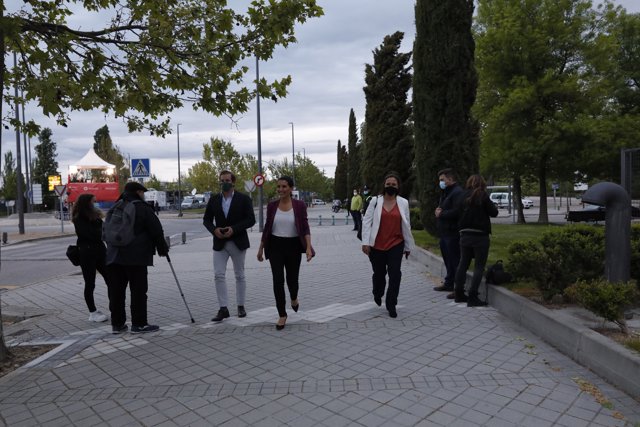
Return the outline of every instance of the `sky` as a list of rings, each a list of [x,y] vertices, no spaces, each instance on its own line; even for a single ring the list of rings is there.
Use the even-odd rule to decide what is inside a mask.
[[[347,143],[349,111],[353,108],[358,125],[364,120],[365,102],[363,89],[365,64],[373,62],[373,50],[381,44],[384,36],[401,30],[405,35],[401,51],[410,51],[415,37],[414,0],[317,0],[324,10],[324,16],[312,19],[296,28],[297,43],[277,50],[270,61],[260,63],[260,76],[270,79],[291,75],[293,80],[287,97],[278,101],[260,100],[262,163],[274,160],[292,159],[292,143],[296,152],[307,156],[329,177],[333,177],[336,161],[337,140]],[[111,138],[124,155],[132,159],[149,158],[151,173],[164,181],[176,181],[178,174],[176,124],[180,123],[180,166],[182,174],[186,174],[189,168],[202,159],[203,144],[215,137],[230,141],[241,154],[257,155],[257,126],[256,101],[250,104],[248,112],[232,121],[228,117],[217,118],[186,106],[172,113],[173,133],[164,138],[150,136],[146,133],[128,133],[124,121],[98,112],[73,112],[67,128],[59,127],[34,106],[27,106],[25,117],[52,129],[53,139],[57,144],[59,169],[65,182],[69,166],[84,156],[92,146],[95,131],[105,125],[109,127]],[[15,151],[16,140],[15,131],[2,129],[2,152]],[[620,0],[616,2],[631,12],[640,12],[640,0]],[[9,13],[23,1],[10,0],[4,2]],[[75,16],[74,20],[87,29],[87,17]],[[247,76],[248,85],[255,77],[255,63]],[[39,140],[31,138],[31,152]]]

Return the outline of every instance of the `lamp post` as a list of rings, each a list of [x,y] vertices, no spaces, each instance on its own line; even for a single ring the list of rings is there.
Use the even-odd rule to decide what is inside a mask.
[[[292,176],[295,186],[295,155],[294,136],[294,125],[293,121],[288,123],[292,126],[291,127],[292,136],[291,134],[292,146]]]
[[[181,217],[183,216],[181,204],[181,179],[180,158],[180,148],[179,137],[180,123],[178,123],[177,126],[177,144],[178,166],[178,203],[179,211],[178,216]]]

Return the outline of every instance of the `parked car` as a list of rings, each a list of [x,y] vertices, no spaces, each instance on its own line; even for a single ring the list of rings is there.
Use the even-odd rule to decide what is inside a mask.
[[[521,200],[524,208],[527,209],[528,209],[534,206],[534,204],[532,200],[527,198],[522,198]]]
[[[313,199],[312,201],[312,205],[324,205],[326,204],[325,201],[324,201],[320,199]]]
[[[186,196],[183,200],[181,204],[181,208],[184,209],[194,209],[200,207],[200,203],[195,197],[191,196]]]
[[[490,194],[490,198],[493,203],[499,208],[507,208],[511,200],[510,198],[510,194],[505,192],[496,192]],[[533,200],[526,198],[521,199],[524,209],[528,209],[534,206]]]

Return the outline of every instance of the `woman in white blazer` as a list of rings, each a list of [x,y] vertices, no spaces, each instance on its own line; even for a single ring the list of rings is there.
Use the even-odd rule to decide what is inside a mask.
[[[373,273],[372,279],[374,300],[377,305],[381,307],[382,297],[385,293],[386,281],[386,275],[389,275],[389,285],[386,296],[385,305],[391,318],[397,317],[396,307],[401,278],[401,270],[402,254],[408,257],[414,245],[414,240],[411,233],[409,205],[408,200],[398,195],[400,186],[400,178],[396,172],[388,172],[384,179],[383,194],[371,200],[362,223],[362,250],[369,258],[372,265]]]

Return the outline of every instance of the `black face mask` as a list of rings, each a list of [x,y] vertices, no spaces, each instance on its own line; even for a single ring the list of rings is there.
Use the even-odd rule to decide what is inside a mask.
[[[220,185],[221,189],[223,192],[227,192],[231,190],[233,186],[233,183],[226,182],[222,182]]]
[[[386,186],[384,189],[384,191],[387,195],[392,196],[394,196],[398,194],[398,188],[391,186]]]

